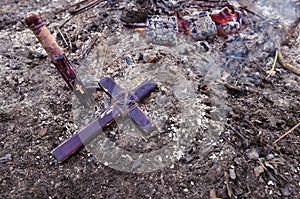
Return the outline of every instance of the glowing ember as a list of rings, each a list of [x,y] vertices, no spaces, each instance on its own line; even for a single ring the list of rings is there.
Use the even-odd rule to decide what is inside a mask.
[[[141,32],[145,31],[145,28],[134,28],[135,31],[140,31]]]
[[[211,17],[212,19],[215,23],[217,27],[218,31],[218,35],[222,36],[227,37],[228,34],[236,33],[241,28],[242,20],[241,13],[233,8],[230,8],[226,7],[221,10],[217,10],[212,12]]]

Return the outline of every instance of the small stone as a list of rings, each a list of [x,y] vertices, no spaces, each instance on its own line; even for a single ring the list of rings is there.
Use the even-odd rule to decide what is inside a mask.
[[[264,172],[264,168],[261,164],[261,166],[259,166],[255,168],[254,167],[254,172],[257,178],[258,177],[259,177],[260,174]]]
[[[132,56],[128,54],[128,55],[125,56],[125,60],[128,66],[129,64],[129,66],[135,64],[135,62]]]
[[[157,155],[156,158],[157,161],[162,162],[163,160],[161,156],[159,155]]]
[[[234,169],[229,169],[230,178],[234,180],[236,179],[236,174]]]
[[[156,103],[159,107],[163,107],[165,105],[166,101],[166,95],[160,94],[159,93],[155,100]]]
[[[283,196],[290,196],[291,194],[290,190],[286,187],[285,188],[281,188],[280,191],[281,192]]]
[[[234,195],[239,196],[241,196],[244,192],[244,190],[240,187],[238,187],[234,189]]]
[[[267,158],[267,160],[275,159],[273,158],[276,157],[272,154],[268,154],[266,158]]]
[[[135,170],[141,167],[142,166],[142,162],[140,157],[138,158],[134,161],[134,162],[132,166],[132,170]]]
[[[196,43],[197,49],[200,53],[204,53],[209,51],[210,47],[208,43],[209,42],[204,41],[200,41]]]
[[[188,156],[184,158],[187,164],[188,163],[189,163],[193,161],[194,159],[194,157],[193,157],[189,155],[190,156]]]
[[[158,58],[156,54],[148,53],[147,52],[143,54],[143,62],[146,63],[154,63],[158,61]]]
[[[47,133],[47,128],[43,128],[39,130],[38,135],[42,137]]]
[[[186,188],[182,190],[187,193],[188,192],[190,191]]]
[[[96,158],[92,156],[93,157],[89,157],[87,161],[90,162],[88,163],[95,162],[97,159]]]
[[[12,155],[10,154],[6,154],[5,156],[0,158],[0,163],[4,163],[8,162],[12,160]]]
[[[270,182],[269,180],[267,184],[271,186],[274,186],[276,184],[274,182],[270,180]]]
[[[108,68],[107,73],[109,74],[111,74],[115,71],[111,68]]]
[[[265,166],[273,170],[274,170],[274,169],[273,165],[269,164],[271,163],[265,162]]]
[[[116,45],[120,42],[120,38],[117,36],[116,36],[112,38],[108,41],[108,46],[111,46]]]
[[[25,81],[24,78],[25,77],[22,77],[18,79],[18,84],[20,85]]]
[[[260,157],[259,156],[257,149],[253,148],[254,149],[249,150],[247,154],[247,157],[252,160],[256,160]]]

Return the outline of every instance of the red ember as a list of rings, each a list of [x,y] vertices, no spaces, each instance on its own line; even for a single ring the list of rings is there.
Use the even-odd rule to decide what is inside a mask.
[[[215,25],[221,25],[225,24],[229,22],[238,22],[240,25],[241,21],[241,15],[239,11],[235,11],[233,8],[231,9],[227,7],[226,7],[222,9],[223,10],[213,12],[211,15],[212,20],[217,24]]]
[[[219,10],[213,11],[211,15],[210,15],[212,19],[215,23],[217,27],[218,33],[218,35],[226,38],[231,34],[237,33],[238,30],[240,30],[242,22],[241,12],[234,10],[234,8],[230,8],[226,7],[221,10]]]

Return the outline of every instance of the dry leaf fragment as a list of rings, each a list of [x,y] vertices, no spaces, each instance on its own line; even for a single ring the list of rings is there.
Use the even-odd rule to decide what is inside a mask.
[[[265,172],[264,171],[264,167],[261,165],[259,166],[255,168],[254,167],[254,172],[257,178],[258,177],[259,177],[261,173]]]
[[[43,128],[39,130],[38,135],[42,137],[47,133],[47,128]]]

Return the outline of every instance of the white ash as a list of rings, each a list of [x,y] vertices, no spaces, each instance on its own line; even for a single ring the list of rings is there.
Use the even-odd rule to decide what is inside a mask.
[[[185,148],[195,141],[197,134],[201,135],[201,155],[206,155],[213,147],[218,140],[218,134],[222,129],[223,123],[221,115],[223,111],[217,110],[224,102],[225,94],[221,82],[217,81],[221,76],[220,70],[208,55],[198,50],[197,43],[188,41],[183,37],[179,37],[176,47],[169,47],[152,44],[148,45],[144,38],[139,36],[136,32],[127,30],[120,34],[113,35],[114,42],[106,42],[112,41],[110,37],[102,41],[98,46],[84,61],[88,67],[84,69],[84,79],[96,83],[105,76],[110,76],[122,87],[128,91],[150,78],[158,84],[158,89],[154,92],[139,105],[143,111],[158,128],[149,138],[141,133],[129,119],[119,121],[106,130],[87,147],[99,161],[106,162],[109,166],[119,170],[131,172],[143,172],[152,171],[170,164],[184,156]],[[205,111],[209,108],[201,102],[205,96],[198,95],[197,88],[199,83],[195,78],[200,75],[211,87],[213,101],[216,105],[213,119],[209,120],[205,115]],[[87,112],[75,108],[74,113],[75,122],[80,126],[87,123],[87,118],[95,118],[94,109]],[[97,109],[97,114],[110,106],[110,100],[104,93]],[[186,57],[186,62],[182,64],[178,61],[182,59],[182,55]],[[107,145],[107,139],[112,139],[113,145]],[[132,58],[129,64],[125,59]],[[205,70],[199,70],[205,65]],[[140,56],[146,53],[146,56]]]

